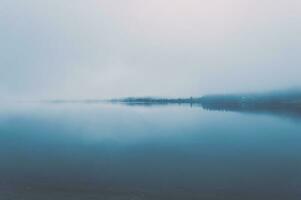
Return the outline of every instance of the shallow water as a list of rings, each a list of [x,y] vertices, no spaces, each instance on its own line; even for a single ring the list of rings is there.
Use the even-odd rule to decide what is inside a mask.
[[[249,200],[283,199],[294,200],[301,199],[301,119],[266,114],[225,112],[204,110],[200,107],[181,106],[175,105],[149,107],[103,104],[19,104],[0,109],[0,199],[22,200],[51,199],[63,200],[92,199],[162,199]]]

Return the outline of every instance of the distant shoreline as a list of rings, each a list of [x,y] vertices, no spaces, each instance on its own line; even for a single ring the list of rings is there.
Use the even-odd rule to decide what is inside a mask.
[[[206,95],[201,97],[179,98],[171,98],[149,97],[131,97],[125,98],[104,100],[98,99],[74,100],[48,100],[40,101],[45,103],[60,104],[68,103],[77,104],[96,104],[100,103],[121,104],[131,106],[154,106],[177,105],[188,105],[192,107],[201,107],[206,110],[215,111],[228,111],[237,112],[260,113],[268,113],[278,115],[292,116],[293,117],[301,118],[301,90],[285,90],[287,91],[282,91],[266,93],[248,94],[236,94],[214,95]]]
[[[163,98],[141,97],[130,97],[126,98],[116,99],[109,100],[109,102],[115,103],[138,104],[201,104],[207,106],[218,106],[233,107],[231,108],[240,107],[269,107],[273,108],[286,106],[287,107],[291,107],[291,106],[295,107],[301,105],[301,91],[286,91],[266,93],[256,94],[236,94],[214,95],[206,95],[201,97],[179,98]]]
[[[287,90],[289,91],[272,92],[268,93],[248,94],[210,95],[206,95],[201,97],[179,98],[156,98],[146,97],[138,98],[132,97],[120,99],[115,99],[109,101],[112,103],[118,103],[135,106],[165,105],[172,104],[181,104],[195,106],[199,106],[206,110],[247,112],[259,112],[279,114],[288,114],[297,115],[301,116],[301,90]]]
[[[274,108],[274,109],[283,107],[288,108],[301,108],[301,90],[288,90],[286,91],[272,92],[268,93],[248,94],[227,94],[207,95],[199,97],[179,98],[171,98],[149,97],[131,97],[115,99],[95,99],[73,100],[62,100],[58,99],[54,100],[42,100],[39,102],[54,103],[115,103],[119,103],[133,105],[163,104],[199,104],[208,109],[213,108],[243,109],[262,108]]]

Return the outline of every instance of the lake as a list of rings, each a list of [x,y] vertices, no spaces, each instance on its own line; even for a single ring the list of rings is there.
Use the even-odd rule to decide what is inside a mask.
[[[264,113],[244,113],[206,110],[201,107],[185,105],[130,106],[119,104],[98,104],[64,103],[58,104],[36,103],[22,103],[0,107],[0,199],[7,200],[92,200],[96,199],[123,200],[199,199],[210,200],[301,200],[301,119],[297,117]]]

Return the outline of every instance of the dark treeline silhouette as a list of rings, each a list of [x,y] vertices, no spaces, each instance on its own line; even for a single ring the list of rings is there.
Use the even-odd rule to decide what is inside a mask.
[[[286,90],[284,91],[280,91],[264,93],[252,94],[236,94],[214,95],[207,95],[202,97],[192,98],[194,97],[186,98],[156,98],[146,97],[138,98],[130,97],[128,98],[111,100],[111,102],[119,103],[123,103],[127,105],[136,105],[147,106],[156,105],[179,104],[185,104],[189,105],[200,106],[207,110],[226,111],[246,112],[259,113],[267,113],[301,118],[301,90]]]
[[[148,105],[173,104],[187,104],[196,103],[200,103],[200,98],[160,98],[145,97],[137,98],[133,97],[130,97],[122,99],[117,99],[111,100],[111,102],[116,103],[124,103],[130,105]]]
[[[287,90],[272,92],[263,93],[243,94],[226,94],[208,95],[200,97],[180,98],[137,97],[131,97],[118,99],[106,100],[91,99],[81,100],[51,100],[41,101],[43,102],[60,104],[61,103],[92,103],[90,104],[107,102],[112,103],[119,103],[134,106],[147,106],[170,105],[174,104],[181,105],[188,105],[197,107],[201,107],[207,110],[223,111],[227,111],[261,113],[268,113],[277,115],[281,115],[301,118],[301,90],[297,89]]]

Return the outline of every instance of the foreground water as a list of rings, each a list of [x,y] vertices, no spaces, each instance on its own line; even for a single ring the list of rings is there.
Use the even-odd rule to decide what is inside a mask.
[[[179,106],[156,106],[148,107],[102,104],[20,104],[0,109],[0,199],[9,200],[57,200],[132,199],[152,200],[163,199],[246,200],[286,199],[290,200],[301,199],[301,119],[265,114],[206,111],[199,107]]]

